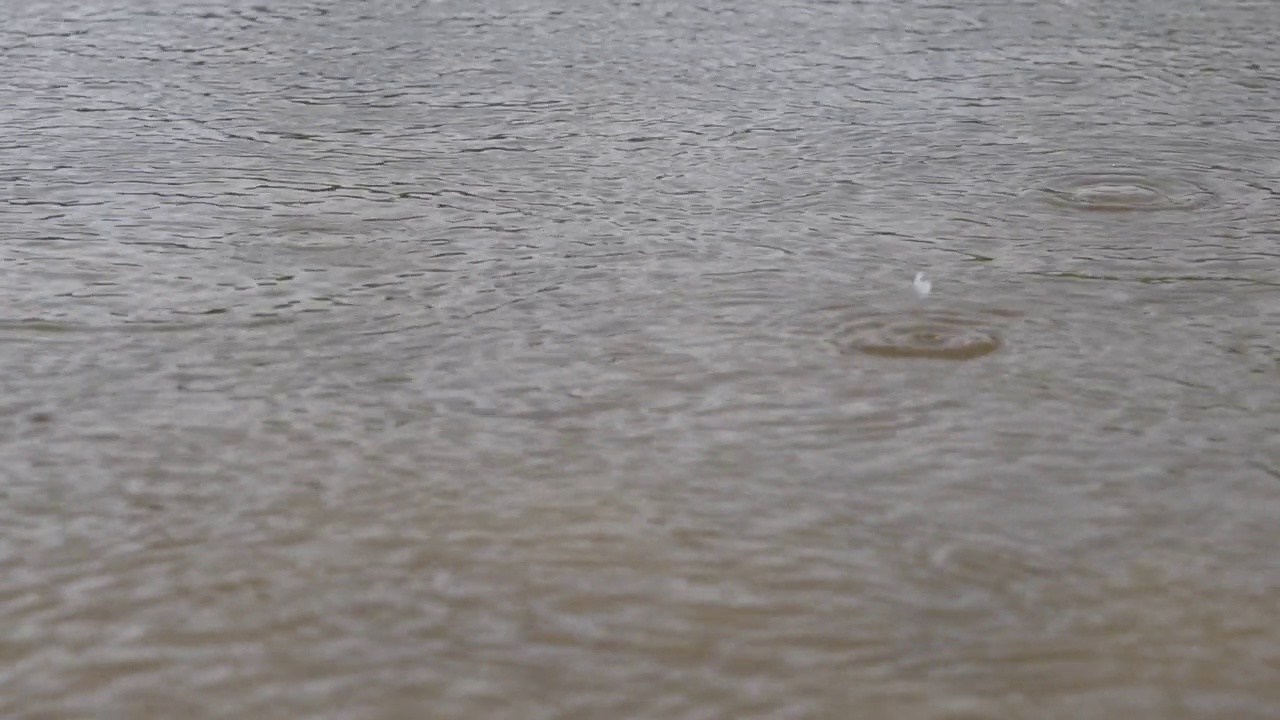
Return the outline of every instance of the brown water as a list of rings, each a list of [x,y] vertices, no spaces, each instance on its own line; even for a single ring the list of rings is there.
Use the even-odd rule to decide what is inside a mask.
[[[0,152],[0,713],[5,718],[909,719],[1280,719],[1280,44],[1280,5],[1269,0],[730,2],[335,1],[10,1],[3,5]],[[911,289],[919,270],[934,282],[927,298]]]

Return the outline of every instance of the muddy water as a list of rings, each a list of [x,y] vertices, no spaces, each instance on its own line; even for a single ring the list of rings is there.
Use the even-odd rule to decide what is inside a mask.
[[[14,1],[4,6],[0,143],[0,716],[18,718],[540,718],[1273,719],[1280,716],[1280,129],[1280,7],[1268,1],[804,2],[791,3],[445,2]],[[921,270],[933,284],[927,297],[912,288]]]

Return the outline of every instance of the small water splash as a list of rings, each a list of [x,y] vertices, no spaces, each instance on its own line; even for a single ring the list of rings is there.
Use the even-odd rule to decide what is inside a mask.
[[[932,288],[932,283],[923,272],[917,272],[913,281],[913,285],[916,292],[921,298],[930,296]]]

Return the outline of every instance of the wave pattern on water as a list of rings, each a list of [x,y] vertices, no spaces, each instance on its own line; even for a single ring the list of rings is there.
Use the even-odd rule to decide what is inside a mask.
[[[646,3],[417,0],[186,0],[162,5],[138,0],[9,1],[0,33],[0,367],[0,628],[0,716],[295,717],[592,718],[1257,718],[1280,718],[1276,683],[1280,438],[1280,178],[1275,3],[1256,0],[873,2]],[[920,270],[934,282],[927,299],[911,291]]]

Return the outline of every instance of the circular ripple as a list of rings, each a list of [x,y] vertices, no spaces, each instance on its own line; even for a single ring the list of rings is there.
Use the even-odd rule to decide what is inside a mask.
[[[984,316],[998,317],[1007,313],[987,311],[980,314],[960,311],[917,309],[913,311],[873,312],[848,308],[829,308],[822,312],[829,340],[841,353],[871,355],[880,357],[952,360],[970,360],[990,354],[1003,347],[1003,338],[995,323]]]
[[[1036,194],[1047,203],[1061,207],[1091,211],[1114,212],[1183,210],[1205,207],[1216,199],[1216,195],[1210,190],[1184,178],[1156,176],[1135,172],[1100,172],[1063,175],[1050,180],[1035,190]]]

